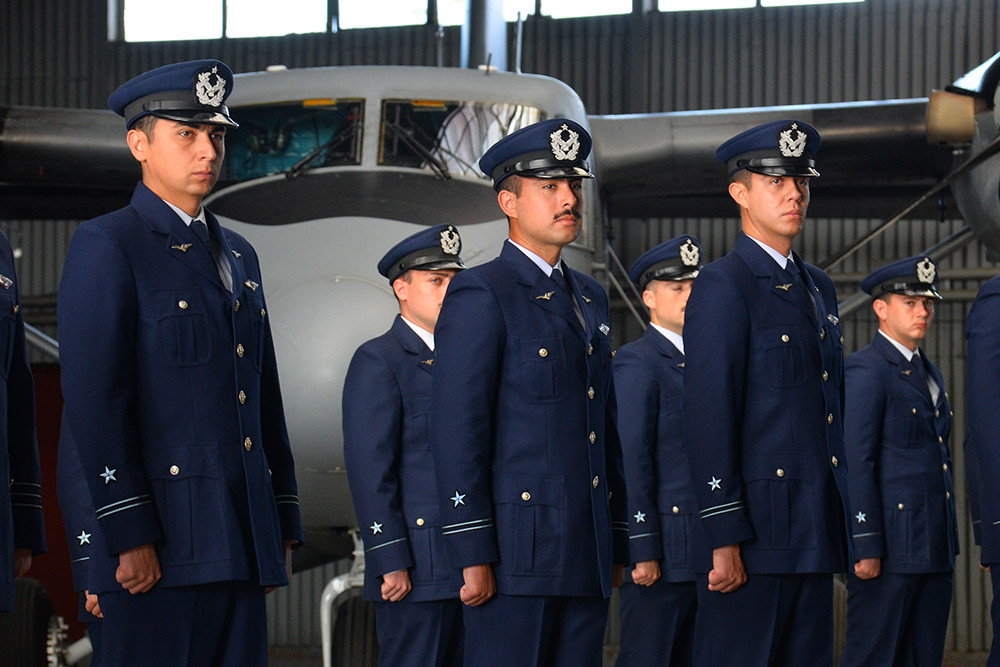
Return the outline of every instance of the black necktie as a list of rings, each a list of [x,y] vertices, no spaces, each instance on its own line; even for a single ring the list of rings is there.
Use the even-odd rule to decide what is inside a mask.
[[[569,288],[567,280],[559,268],[555,267],[549,275],[559,288],[572,299],[572,294]]]
[[[919,377],[928,388],[929,392],[929,382],[925,367],[921,356],[918,351],[911,358],[910,362],[914,367],[916,375]]]
[[[211,243],[208,229],[206,223],[198,219],[192,220],[192,221],[190,226],[195,233],[211,255]]]
[[[792,259],[788,259],[786,263],[785,270],[791,276],[796,289],[800,289],[800,294],[804,293],[812,307],[814,315],[818,316],[816,309],[816,303],[805,282],[797,265]]]

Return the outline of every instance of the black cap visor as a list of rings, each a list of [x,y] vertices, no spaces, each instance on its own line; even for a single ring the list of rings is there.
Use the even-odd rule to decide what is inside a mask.
[[[936,290],[935,286],[917,282],[904,282],[897,280],[892,280],[881,284],[872,290],[872,297],[877,298],[888,293],[898,294],[908,296],[927,297],[937,299],[944,299]]]
[[[702,267],[701,265],[693,266],[684,265],[679,259],[673,259],[655,264],[642,273],[639,279],[639,287],[643,289],[653,280],[670,281],[675,281],[692,280],[697,277]]]
[[[386,276],[391,284],[400,276],[408,270],[434,270],[455,269],[460,270],[466,268],[460,257],[456,255],[447,255],[439,247],[436,252],[434,248],[423,248],[407,255],[388,268]]]
[[[136,100],[125,107],[124,113],[129,129],[143,116],[150,115],[170,120],[200,124],[211,124],[238,127],[237,123],[230,118],[228,108],[224,105],[213,107],[198,104],[189,91],[179,91],[172,93],[156,93]]]
[[[802,157],[798,158],[782,157],[748,157],[744,155],[730,160],[727,166],[730,175],[743,168],[762,175],[782,177],[817,177],[821,174],[815,169],[815,162],[812,158]]]

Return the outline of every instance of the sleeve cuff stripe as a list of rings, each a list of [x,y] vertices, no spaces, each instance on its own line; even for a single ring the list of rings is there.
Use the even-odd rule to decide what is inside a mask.
[[[24,503],[12,502],[10,507],[21,507],[37,509],[43,509],[41,504],[33,503]]]
[[[408,539],[404,537],[405,538],[400,538],[375,546],[366,549],[366,552],[368,552],[376,550],[386,546],[405,541]]]
[[[95,510],[97,514],[116,508],[118,506],[130,503],[137,500],[149,499],[149,493],[128,498],[106,505]]]
[[[299,501],[296,499],[290,499],[286,500],[276,500],[276,504],[280,505],[281,504],[299,505]]]
[[[442,529],[442,535],[451,535],[471,531],[483,529],[492,528],[492,523],[487,525],[483,525],[475,526],[453,530],[446,531]]]
[[[883,533],[881,532],[867,532],[869,533],[864,533],[853,535],[853,538],[858,539],[856,538],[870,537],[880,535]]]
[[[144,505],[151,504],[151,501],[147,499],[114,509],[109,511],[97,513],[97,518],[102,519],[119,512],[135,508]]]
[[[26,482],[11,481],[11,487],[23,486],[27,486],[40,489],[41,487],[40,483]]]
[[[473,521],[459,523],[442,526],[442,530],[446,530],[479,524],[492,524],[494,519],[488,518],[486,519],[481,519]]]
[[[701,514],[701,519],[709,518],[734,511],[738,511],[743,509],[742,503],[736,506],[709,512],[703,511]]]
[[[80,562],[90,560],[90,556],[86,556],[84,557],[79,558],[75,559],[72,559],[71,562],[72,563]]]
[[[299,498],[296,494],[281,494],[275,496],[276,500],[293,500],[298,502]]]
[[[630,535],[629,538],[630,540],[635,539],[661,535],[659,532],[654,532],[652,533],[647,533],[634,535]]]

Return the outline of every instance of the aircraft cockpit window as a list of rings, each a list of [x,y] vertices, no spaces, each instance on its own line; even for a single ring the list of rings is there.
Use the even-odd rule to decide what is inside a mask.
[[[383,100],[378,165],[425,169],[444,179],[459,175],[486,178],[477,167],[478,160],[491,145],[503,137],[521,128],[546,118],[545,114],[535,107],[513,104],[401,99]]]
[[[321,167],[359,165],[361,160],[362,128],[364,101],[360,99],[318,99],[296,102],[235,108],[232,115],[241,126],[226,136],[226,159],[223,178],[228,184],[280,173],[295,176],[310,169]]]

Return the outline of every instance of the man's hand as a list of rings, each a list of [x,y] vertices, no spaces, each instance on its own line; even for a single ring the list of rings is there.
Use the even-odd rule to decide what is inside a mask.
[[[124,551],[119,554],[119,565],[116,572],[116,580],[127,590],[132,594],[144,593],[149,591],[162,577],[160,566],[154,545],[150,543]]]
[[[464,584],[460,590],[460,598],[463,603],[472,607],[482,605],[496,594],[496,581],[491,563],[466,567],[463,570]]]
[[[103,614],[101,611],[98,598],[96,594],[91,594],[88,589],[85,592],[85,607],[86,611],[99,618],[103,619]]]
[[[14,553],[14,568],[15,578],[19,578],[28,572],[32,563],[32,551],[29,549],[15,548]]]
[[[859,579],[866,580],[876,578],[881,575],[880,558],[866,558],[860,560],[855,563],[854,572]]]
[[[635,567],[632,573],[632,579],[636,585],[650,586],[660,579],[661,575],[661,570],[658,560],[649,560],[636,563]]]
[[[722,547],[713,550],[713,567],[708,576],[709,590],[722,593],[729,593],[735,591],[747,581],[747,575],[740,554],[740,548],[738,544],[733,544]]]
[[[625,569],[625,566],[618,564],[613,564],[612,579],[612,584],[613,588],[617,588],[623,584],[625,575],[624,573]]]
[[[382,599],[391,602],[397,602],[402,600],[412,589],[411,581],[408,573],[408,569],[403,569],[383,575],[381,590]]]

